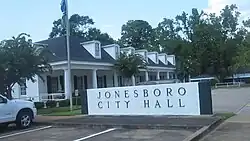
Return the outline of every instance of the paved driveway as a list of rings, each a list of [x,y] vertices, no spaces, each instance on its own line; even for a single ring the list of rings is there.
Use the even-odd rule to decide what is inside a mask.
[[[250,88],[232,88],[230,89],[218,89],[212,90],[213,108],[215,113],[226,112],[231,112],[238,113],[242,112],[242,108],[247,105],[250,101]],[[249,113],[250,115],[250,110]]]

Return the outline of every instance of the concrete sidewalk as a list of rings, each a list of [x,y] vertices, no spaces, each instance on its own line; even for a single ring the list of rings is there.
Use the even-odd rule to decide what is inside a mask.
[[[47,116],[37,115],[34,121],[36,123],[45,123],[54,122],[60,120],[64,120],[78,118],[85,116],[83,115],[69,116]]]
[[[250,115],[248,114],[239,114],[227,120],[208,135],[203,138],[202,141],[249,141],[250,139]]]

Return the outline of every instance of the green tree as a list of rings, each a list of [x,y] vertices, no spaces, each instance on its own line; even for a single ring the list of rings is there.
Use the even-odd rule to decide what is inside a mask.
[[[234,62],[232,58],[236,56],[239,49],[243,41],[246,37],[247,30],[245,29],[250,27],[249,20],[243,21],[244,27],[240,27],[238,21],[240,14],[238,10],[236,5],[227,5],[221,11],[220,15],[213,14],[215,13],[208,14],[202,11],[199,11],[194,7],[189,15],[187,12],[182,12],[182,14],[176,16],[175,19],[169,19],[165,18],[158,25],[154,30],[153,39],[154,50],[176,55],[176,64],[178,76],[181,79],[187,78],[188,75],[195,76],[204,74],[208,74],[216,77],[222,80],[227,76],[233,73],[230,67]]]
[[[89,28],[94,25],[94,21],[88,16],[81,16],[77,14],[73,14],[69,19],[70,29],[70,34],[74,36],[80,36],[85,37],[87,35]],[[66,35],[66,30],[63,25],[62,19],[58,19],[53,22],[53,25],[52,30],[49,36],[51,38],[59,37],[65,35]]]
[[[147,63],[143,57],[141,55],[132,53],[133,54],[121,53],[114,66],[115,70],[120,73],[123,77],[127,79],[128,82],[132,77],[133,77],[137,75],[140,71],[140,69],[146,69]],[[135,83],[132,79],[133,86]]]
[[[249,19],[244,21],[243,20],[243,24],[246,28],[250,28],[250,16]]]
[[[11,98],[11,94],[12,88],[16,83],[20,84],[24,84],[24,80],[30,80],[34,82],[35,81],[34,76],[37,75],[39,76],[45,72],[51,71],[51,67],[48,63],[48,59],[49,55],[51,55],[49,51],[45,48],[43,47],[39,47],[32,45],[32,43],[30,39],[26,38],[30,36],[27,34],[23,33],[11,39],[2,41],[0,45],[0,56],[1,54],[0,63],[0,86],[1,84],[0,92],[7,95],[7,97]]]
[[[155,40],[154,44],[155,50],[169,54],[175,54],[176,58],[176,62],[177,74],[178,78],[182,80],[187,79],[189,73],[190,75],[191,71],[191,67],[190,58],[191,48],[190,43],[181,37],[180,33],[183,29],[176,25],[178,24],[177,20],[164,18],[162,22],[161,21],[155,29],[154,28],[155,34]]]
[[[96,40],[100,41],[103,45],[111,44],[115,43],[115,40],[106,33],[102,33],[99,29],[93,27],[94,25],[94,21],[88,16],[81,16],[77,14],[73,14],[69,19],[70,29],[70,33],[72,36],[76,36],[85,38],[86,41]],[[62,36],[66,35],[66,31],[62,23],[62,19],[58,19],[53,22],[53,25],[52,30],[49,36],[49,38],[53,38]]]
[[[164,18],[162,22],[161,21],[155,29],[154,28],[155,35],[155,39],[154,46],[155,50],[159,50],[158,51],[162,50],[162,52],[165,52],[169,54],[175,53],[174,51],[176,47],[180,45],[182,42],[183,41],[179,33],[181,29],[177,27],[176,26],[176,21],[175,21],[172,19],[170,19]]]
[[[96,40],[100,41],[102,44],[102,45],[106,45],[115,43],[116,42],[110,35],[106,33],[102,33],[99,29],[95,28],[90,28],[86,37],[85,38],[87,41]]]
[[[242,41],[241,45],[239,47],[239,51],[238,51],[236,56],[233,58],[233,62],[234,60],[232,67],[231,65],[231,69],[232,69],[234,73],[236,73],[240,70],[250,68],[250,32],[249,32],[245,30],[244,31],[243,35],[245,34],[244,38],[245,37]],[[250,19],[246,21],[243,21],[243,25],[247,28],[249,28],[250,26]]]
[[[227,76],[231,74],[230,66],[233,63],[232,58],[236,55],[237,49],[243,39],[244,39],[245,33],[244,27],[243,29],[238,28],[238,23],[239,13],[235,4],[230,6],[227,6],[222,10],[221,15],[217,16],[214,14],[207,14],[202,11],[200,13],[196,8],[192,9],[192,13],[190,15],[184,12],[180,15],[176,16],[176,21],[170,22],[168,23],[176,23],[170,27],[173,29],[178,29],[177,31],[173,30],[168,30],[175,34],[168,34],[176,38],[176,34],[179,35],[184,39],[184,44],[180,47],[181,39],[172,47],[174,48],[178,47],[174,53],[179,57],[179,60],[183,60],[180,66],[184,74],[190,73],[193,76],[204,74],[209,74],[218,77],[221,81]],[[177,41],[175,39],[171,39],[171,37],[169,42]]]
[[[124,47],[125,45],[126,47],[131,46],[137,49],[145,49],[152,50],[152,42],[154,41],[153,37],[153,29],[150,24],[146,21],[140,20],[129,20],[127,23],[122,26],[121,37],[120,41]]]
[[[190,75],[194,76],[202,74],[201,73],[201,59],[204,48],[203,48],[199,45],[196,43],[203,43],[199,41],[197,41],[199,36],[198,31],[201,31],[201,28],[204,22],[204,18],[203,20],[202,17],[205,13],[203,11],[199,12],[196,8],[192,9],[192,13],[189,15],[185,12],[184,11],[181,15],[177,15],[175,19],[176,21],[175,28],[179,30],[178,31],[179,36],[182,35],[182,40],[179,39],[179,41],[177,40],[179,42],[176,47],[178,47],[175,51],[174,53],[176,54],[178,63],[177,61],[178,76],[186,79]]]
[[[242,69],[250,68],[250,43],[246,42],[244,42],[241,46],[237,54],[238,55],[233,58],[234,59],[234,63],[232,67],[233,71],[236,72]]]

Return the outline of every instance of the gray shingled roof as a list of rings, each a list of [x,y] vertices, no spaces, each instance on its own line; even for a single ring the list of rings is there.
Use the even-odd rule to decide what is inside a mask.
[[[150,66],[163,67],[175,68],[174,65],[173,65],[169,62],[168,61],[168,65],[166,65],[161,61],[159,59],[159,64],[154,63],[149,57],[148,59],[148,65]]]
[[[79,37],[74,36],[70,36],[71,60],[76,61],[82,61],[97,62],[113,63],[114,65],[115,61],[102,47],[101,51],[101,55],[102,53],[101,59],[97,59],[92,56],[84,47],[82,47],[81,43],[85,42],[85,40]],[[67,55],[66,40],[66,36],[61,36],[63,37],[59,37],[51,39],[40,41],[35,43],[46,44],[48,45],[48,49],[54,54],[49,57],[50,61],[50,62],[65,61],[67,60]],[[149,60],[149,66],[167,67],[174,68],[174,67],[169,61],[168,65],[166,65],[162,62],[159,59],[159,64],[155,64],[151,59],[147,59]]]
[[[101,49],[101,53],[102,55],[101,59],[97,59],[92,56],[80,43],[84,42],[84,40],[78,37],[72,36],[70,36],[70,48],[71,60],[76,61],[80,61],[99,62],[106,62],[113,63],[116,61],[103,49]],[[37,43],[46,44],[48,45],[48,48],[51,52],[55,53],[53,54],[55,55],[50,57],[51,62],[62,61],[67,60],[67,55],[66,40],[66,36],[62,36],[62,37],[55,38],[37,42]]]

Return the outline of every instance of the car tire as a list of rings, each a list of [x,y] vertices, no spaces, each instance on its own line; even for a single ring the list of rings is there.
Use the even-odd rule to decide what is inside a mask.
[[[33,121],[31,120],[33,120],[32,116],[32,112],[29,110],[22,110],[24,111],[20,111],[17,116],[16,123],[17,127],[23,129],[23,128],[27,128],[30,127]]]

